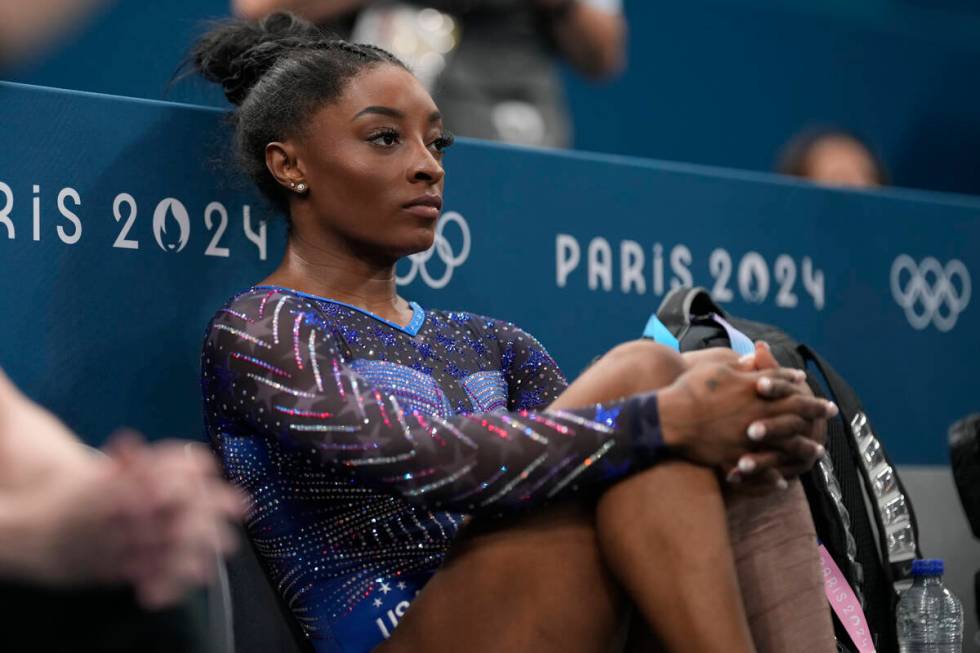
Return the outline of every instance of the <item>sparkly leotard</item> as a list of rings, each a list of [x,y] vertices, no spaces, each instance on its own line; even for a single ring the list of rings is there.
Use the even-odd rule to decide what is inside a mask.
[[[318,652],[364,653],[390,635],[412,599],[442,562],[466,516],[513,512],[610,483],[633,470],[650,465],[663,452],[655,394],[574,411],[542,411],[567,385],[554,361],[534,338],[511,324],[466,313],[424,310],[413,303],[413,320],[404,328],[345,304],[281,288],[255,287],[233,298],[212,320],[204,343],[202,385],[208,434],[228,477],[251,496],[246,527],[276,587]]]

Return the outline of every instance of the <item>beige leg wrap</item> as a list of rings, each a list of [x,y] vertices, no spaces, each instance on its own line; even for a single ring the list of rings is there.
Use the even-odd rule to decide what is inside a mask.
[[[759,653],[834,653],[836,649],[830,610],[824,592],[814,527],[803,489],[799,481],[792,481],[786,491],[773,491],[760,498],[732,492],[726,498],[730,532],[739,582],[752,635]]]

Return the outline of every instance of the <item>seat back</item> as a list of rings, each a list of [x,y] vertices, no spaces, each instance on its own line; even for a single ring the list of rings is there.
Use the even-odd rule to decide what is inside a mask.
[[[227,568],[233,614],[233,631],[236,653],[313,653],[312,645],[270,581],[261,564],[253,544],[246,534],[242,533],[242,546],[227,562]]]

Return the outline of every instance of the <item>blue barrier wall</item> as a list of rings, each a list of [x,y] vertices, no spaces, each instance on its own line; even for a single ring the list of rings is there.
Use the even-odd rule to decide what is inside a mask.
[[[898,185],[980,194],[980,85],[980,7],[969,0],[689,0],[680,3],[624,0],[630,30],[628,71],[613,84],[596,87],[568,74],[578,149],[762,170],[771,168],[779,148],[791,135],[813,121],[834,123],[863,133],[883,153]],[[163,99],[170,78],[203,19],[227,14],[230,0],[169,0],[165,2],[120,1],[59,50],[12,77],[13,81],[158,99]],[[185,83],[170,90],[171,100],[224,104],[219,91],[209,85]]]
[[[980,408],[973,382],[980,359],[975,344],[980,315],[968,294],[980,260],[980,199],[909,192],[858,193],[824,190],[767,176],[622,158],[562,154],[464,142],[448,154],[447,211],[435,250],[402,266],[403,294],[427,306],[467,309],[513,320],[539,336],[570,375],[576,375],[597,353],[637,335],[667,289],[679,282],[706,285],[734,314],[778,324],[824,353],[856,386],[894,456],[902,463],[944,463],[945,431],[952,419]],[[112,428],[128,423],[153,436],[201,433],[197,375],[199,343],[209,316],[229,295],[262,278],[279,259],[284,231],[253,194],[237,185],[221,160],[226,141],[219,110],[0,83],[0,297],[5,313],[0,325],[0,363],[29,394],[50,406],[93,443],[101,442]]]

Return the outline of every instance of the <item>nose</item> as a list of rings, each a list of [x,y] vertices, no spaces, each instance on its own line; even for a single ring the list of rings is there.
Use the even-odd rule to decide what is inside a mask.
[[[445,175],[445,172],[441,164],[435,157],[430,148],[421,142],[416,149],[412,164],[409,169],[409,181],[414,182],[421,182],[431,185],[435,185],[442,181]]]

